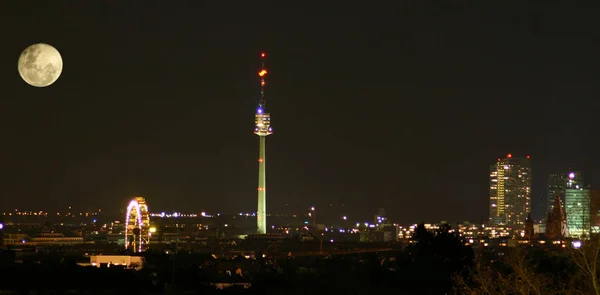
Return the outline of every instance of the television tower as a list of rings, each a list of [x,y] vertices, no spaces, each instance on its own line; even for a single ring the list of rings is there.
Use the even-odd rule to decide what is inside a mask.
[[[258,162],[259,166],[258,177],[258,198],[257,221],[257,234],[266,234],[267,225],[266,224],[266,136],[272,134],[272,129],[270,125],[270,114],[266,112],[265,103],[265,97],[264,92],[266,83],[265,79],[267,72],[265,65],[266,54],[263,52],[261,55],[261,67],[258,73],[260,80],[260,97],[257,109],[255,115],[255,125],[254,134],[259,135],[259,153]]]

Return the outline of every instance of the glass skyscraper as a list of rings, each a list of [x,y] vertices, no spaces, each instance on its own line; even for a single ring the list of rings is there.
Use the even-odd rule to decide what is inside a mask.
[[[567,188],[565,191],[565,208],[567,219],[568,232],[570,237],[578,238],[589,237],[591,226],[592,228],[591,199],[591,190],[580,188]]]
[[[490,223],[498,225],[504,225],[516,227],[524,227],[528,215],[531,211],[531,172],[530,157],[522,158],[514,158],[509,153],[506,158],[500,159],[494,164],[490,166],[490,190],[489,201]]]
[[[570,172],[568,173],[553,173],[549,175],[547,191],[544,210],[545,208],[545,215],[552,210],[554,204],[554,200],[556,195],[560,196],[560,199],[564,207],[566,201],[565,196],[565,190],[568,188],[583,188],[583,179],[580,172]]]

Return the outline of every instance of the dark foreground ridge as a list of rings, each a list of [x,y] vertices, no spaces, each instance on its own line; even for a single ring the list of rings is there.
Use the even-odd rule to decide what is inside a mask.
[[[0,294],[264,294],[372,294],[383,293],[408,295],[438,294],[592,294],[599,280],[579,265],[600,266],[597,257],[592,255],[600,249],[600,238],[595,236],[581,244],[581,248],[557,247],[538,248],[526,243],[516,247],[508,248],[501,254],[496,249],[487,247],[472,248],[446,225],[435,232],[429,232],[421,225],[416,230],[411,242],[397,248],[372,248],[364,251],[308,252],[299,256],[257,254],[255,259],[242,255],[227,259],[208,253],[189,253],[167,254],[163,252],[144,252],[144,267],[127,269],[119,265],[84,266],[81,257],[59,253],[39,253],[26,259],[15,260],[15,251],[2,251],[0,263]]]

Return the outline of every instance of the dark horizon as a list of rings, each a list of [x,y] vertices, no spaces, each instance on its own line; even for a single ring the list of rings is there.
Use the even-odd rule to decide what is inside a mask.
[[[56,210],[70,205],[81,208],[122,208],[135,193],[147,197],[150,208],[248,212],[256,207],[258,137],[253,134],[254,111],[259,99],[259,53],[268,52],[267,106],[271,114],[274,134],[267,138],[267,212],[280,211],[287,205],[298,208],[344,202],[349,209],[348,216],[372,215],[382,206],[395,221],[478,221],[488,216],[489,166],[509,152],[516,157],[530,155],[532,160],[534,218],[541,218],[540,206],[549,173],[572,169],[581,171],[588,185],[600,186],[600,144],[593,115],[600,109],[597,81],[599,76],[597,31],[598,21],[592,10],[570,5],[491,3],[404,3],[398,6],[301,5],[291,9],[276,9],[251,1],[232,8],[203,2],[191,4],[98,4],[67,1],[32,5],[22,2],[2,2],[0,24],[7,29],[0,50],[0,75],[3,91],[0,101],[0,125],[3,131],[0,208],[22,208]],[[19,78],[16,65],[21,50],[40,41],[58,48],[65,62],[62,75],[53,86],[34,89]]]

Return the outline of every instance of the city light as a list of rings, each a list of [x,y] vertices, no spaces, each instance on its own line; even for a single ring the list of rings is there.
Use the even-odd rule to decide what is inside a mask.
[[[142,252],[145,244],[149,243],[149,238],[148,229],[150,221],[147,203],[143,197],[137,197],[131,200],[127,208],[125,219],[125,229],[124,234],[125,248],[127,249],[130,243],[134,246],[133,250],[136,252]],[[139,230],[139,236],[136,240],[135,233],[135,229]],[[132,237],[131,241],[129,238],[130,234]]]

